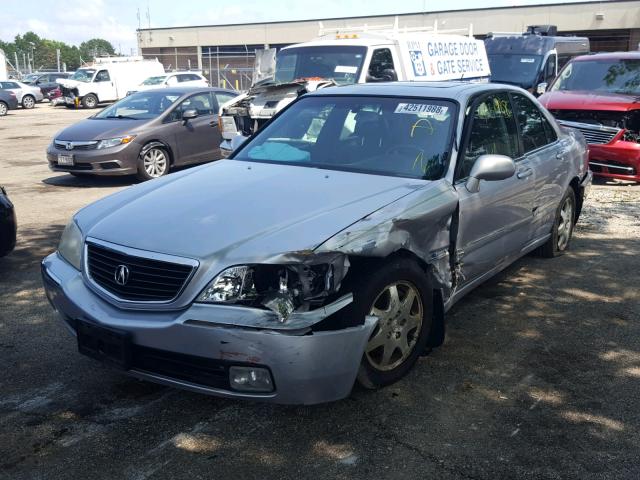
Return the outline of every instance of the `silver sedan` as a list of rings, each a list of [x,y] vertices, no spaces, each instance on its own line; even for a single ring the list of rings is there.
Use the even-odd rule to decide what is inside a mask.
[[[16,94],[18,102],[23,108],[28,109],[34,108],[36,103],[43,101],[44,97],[40,88],[39,87],[31,86],[15,80],[0,81],[0,89],[10,91]]]
[[[77,213],[62,235],[58,250],[43,260],[42,269],[46,295],[70,331],[76,336],[80,352],[141,378],[214,395],[295,404],[312,404],[347,397],[356,381],[368,388],[379,388],[401,379],[425,351],[444,343],[446,312],[467,293],[529,251],[553,258],[567,249],[590,182],[585,141],[579,133],[560,127],[529,93],[515,87],[495,84],[437,83],[391,83],[329,88],[299,98],[233,154],[231,158],[141,184],[101,200]]]

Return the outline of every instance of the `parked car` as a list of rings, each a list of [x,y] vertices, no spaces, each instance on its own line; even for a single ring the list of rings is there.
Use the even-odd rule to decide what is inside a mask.
[[[136,175],[143,180],[159,177],[168,173],[174,167],[220,159],[219,145],[221,138],[218,128],[217,116],[219,104],[235,96],[235,91],[213,88],[176,87],[142,92],[127,97],[102,111],[59,132],[47,149],[47,159],[52,170],[68,172],[77,175]]]
[[[201,74],[197,72],[181,72],[177,73],[173,73],[153,76],[146,79],[138,86],[127,93],[129,95],[141,91],[160,88],[168,88],[177,86],[208,87],[209,84],[206,78]]]
[[[79,351],[142,378],[214,395],[286,403],[319,403],[348,396],[356,379],[367,388],[383,387],[404,376],[422,352],[444,342],[444,313],[465,294],[525,254],[537,249],[545,256],[553,257],[566,251],[590,180],[586,145],[580,133],[560,127],[530,94],[519,88],[496,84],[446,83],[387,83],[334,87],[301,96],[225,160],[142,184],[102,199],[78,212],[64,231],[57,251],[43,260],[42,268],[46,294],[69,328],[78,335]]]
[[[34,108],[35,104],[42,101],[44,97],[39,87],[30,86],[18,81],[10,80],[12,81],[0,81],[0,90],[3,90],[12,92],[16,95],[18,102],[23,108],[28,109]]]
[[[502,33],[490,33],[485,40],[485,45],[491,69],[491,81],[498,83],[505,83],[520,86],[536,96],[544,93],[548,85],[555,79],[558,72],[571,58],[590,53],[590,40],[585,37],[557,36],[557,27],[553,25],[528,26],[524,34]]]
[[[566,65],[547,93],[540,97],[541,103],[546,106],[561,124],[581,131],[589,144],[590,158],[590,168],[596,176],[640,182],[640,104],[638,100],[640,93],[640,52],[622,52],[598,54],[578,57]]]
[[[14,207],[7,195],[7,193],[4,187],[0,186],[0,257],[8,255],[14,248],[16,243],[17,229],[17,222]]]
[[[18,102],[16,94],[12,91],[6,91],[0,90],[0,116],[6,116],[9,110],[18,108]]]
[[[32,86],[36,86],[40,88],[45,97],[49,98],[49,92],[56,89],[59,89],[59,84],[55,82],[58,79],[64,79],[68,78],[73,74],[70,72],[49,72],[45,73],[40,73],[32,74],[24,78],[22,83]]]

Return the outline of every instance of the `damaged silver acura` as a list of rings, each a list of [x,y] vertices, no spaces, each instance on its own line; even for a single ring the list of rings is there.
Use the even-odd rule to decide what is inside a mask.
[[[584,139],[577,132],[560,127],[529,93],[515,87],[493,84],[437,83],[392,83],[329,88],[298,98],[227,159],[144,183],[102,199],[78,212],[64,231],[57,251],[43,260],[42,271],[48,299],[77,339],[79,351],[141,378],[209,394],[293,404],[312,404],[347,397],[356,380],[369,389],[389,384],[404,376],[423,352],[444,342],[444,313],[467,292],[531,250],[552,258],[567,248],[591,178]]]

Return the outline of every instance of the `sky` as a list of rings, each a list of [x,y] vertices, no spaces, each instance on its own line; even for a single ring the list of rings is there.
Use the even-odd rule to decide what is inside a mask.
[[[140,26],[146,28],[149,24],[146,13],[148,7],[151,27],[161,27],[308,19],[438,11],[442,10],[554,3],[568,3],[575,0],[459,0],[403,0],[397,3],[386,0],[323,0],[319,2],[297,0],[189,0],[182,2],[171,0],[65,0],[49,3],[38,0],[2,0],[2,21],[0,25],[0,40],[12,41],[17,34],[33,31],[39,36],[78,45],[83,41],[96,37],[108,39],[118,51],[127,54],[137,47],[135,30],[138,26],[138,10],[140,14]]]

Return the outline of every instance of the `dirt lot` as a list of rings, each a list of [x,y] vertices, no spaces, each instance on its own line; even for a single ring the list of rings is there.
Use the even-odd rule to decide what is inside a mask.
[[[0,479],[124,478],[137,479],[182,478],[396,478],[481,479],[511,478],[640,479],[640,213],[640,185],[602,182],[594,187],[568,254],[555,260],[526,257],[458,304],[449,315],[446,344],[420,361],[404,381],[378,392],[355,391],[350,398],[333,404],[313,407],[286,407],[222,400],[136,381],[77,354],[74,341],[50,309],[41,287],[39,260],[54,249],[62,229],[73,213],[84,205],[129,185],[131,180],[82,180],[48,171],[43,151],[55,132],[89,113],[56,109],[44,104],[31,111],[15,111],[0,120],[0,183],[5,185],[16,207],[19,221],[18,249],[0,262]]]

